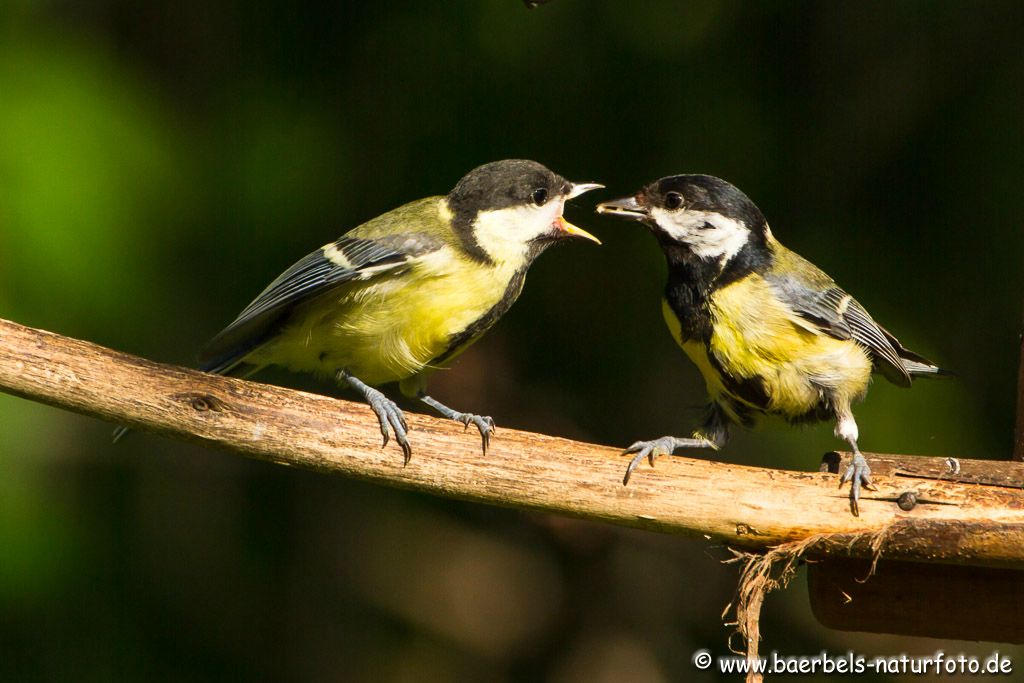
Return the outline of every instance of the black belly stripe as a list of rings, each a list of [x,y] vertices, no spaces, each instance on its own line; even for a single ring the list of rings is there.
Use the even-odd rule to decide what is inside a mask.
[[[745,427],[752,427],[755,422],[755,413],[762,414],[765,412],[758,409],[753,408],[730,394],[726,394],[716,399],[725,415],[732,421],[736,421],[741,425]]]
[[[510,280],[502,297],[495,305],[463,331],[452,336],[445,351],[430,362],[433,365],[441,365],[463,348],[473,342],[499,320],[509,309],[516,300],[521,292],[525,281],[526,266],[515,273]]]
[[[727,392],[745,404],[750,408],[754,408],[761,411],[767,411],[770,403],[770,398],[766,390],[764,381],[759,377],[737,378],[728,373],[720,363],[710,348],[707,348],[707,355],[709,362],[718,374]]]

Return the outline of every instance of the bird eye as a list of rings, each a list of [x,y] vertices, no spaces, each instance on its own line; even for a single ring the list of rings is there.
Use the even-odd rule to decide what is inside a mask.
[[[665,195],[664,202],[666,207],[670,209],[677,209],[681,207],[683,203],[683,198],[681,194],[676,192],[669,192]]]
[[[547,200],[548,196],[548,191],[543,188],[537,188],[532,194],[532,199],[534,203],[538,206],[542,206]]]

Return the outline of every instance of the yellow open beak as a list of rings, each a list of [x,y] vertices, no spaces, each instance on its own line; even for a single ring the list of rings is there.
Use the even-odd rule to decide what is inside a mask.
[[[568,222],[564,217],[560,216],[555,222],[556,229],[561,233],[567,236],[578,237],[584,238],[594,242],[599,245],[602,244],[600,240],[586,231]],[[597,183],[576,183],[571,186],[569,193],[565,197],[565,201],[578,197],[584,193],[597,189],[601,189],[605,186]]]
[[[600,240],[586,231],[566,221],[564,217],[559,217],[556,221],[559,231],[568,236],[584,238],[594,242],[599,245],[602,244]]]

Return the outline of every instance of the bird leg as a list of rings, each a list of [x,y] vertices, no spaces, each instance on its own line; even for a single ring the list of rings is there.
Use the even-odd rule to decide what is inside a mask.
[[[842,475],[839,483],[840,488],[847,482],[851,482],[850,501],[851,512],[855,516],[859,516],[859,504],[860,492],[862,487],[866,490],[875,490],[870,478],[871,471],[865,458],[861,453],[857,444],[858,434],[858,428],[851,413],[847,412],[839,417],[835,431],[836,436],[845,440],[850,444],[854,454],[853,460]]]
[[[429,406],[446,418],[461,422],[467,430],[470,424],[474,424],[479,430],[482,440],[483,455],[487,454],[491,434],[497,431],[492,417],[460,412],[450,408],[424,393],[420,392],[417,396],[418,400]]]
[[[378,390],[365,384],[346,370],[342,370],[337,373],[337,380],[358,392],[369,405],[377,416],[383,438],[382,448],[389,444],[389,427],[394,430],[396,440],[401,447],[404,455],[404,464],[408,464],[411,458],[411,447],[407,438],[408,427],[403,414],[397,405]]]

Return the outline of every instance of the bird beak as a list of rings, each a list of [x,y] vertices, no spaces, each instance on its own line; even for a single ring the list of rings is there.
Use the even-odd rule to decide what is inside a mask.
[[[596,209],[597,213],[616,215],[635,220],[644,220],[650,217],[650,213],[648,209],[640,204],[635,196],[631,196],[599,204]]]
[[[593,183],[581,183],[579,184],[573,184],[565,200],[567,200],[575,198],[589,191],[597,189],[603,189],[605,186],[601,184]]]
[[[557,236],[566,237],[579,237],[587,239],[594,242],[599,245],[602,244],[600,240],[588,232],[570,223],[560,216],[554,222],[554,229]]]
[[[554,229],[556,235],[564,237],[580,237],[594,242],[599,245],[601,244],[600,240],[588,232],[570,223],[564,217],[560,216],[554,221]],[[572,185],[569,192],[565,197],[565,201],[572,199],[581,195],[586,192],[596,189],[600,189],[605,186],[595,183],[580,183]]]

